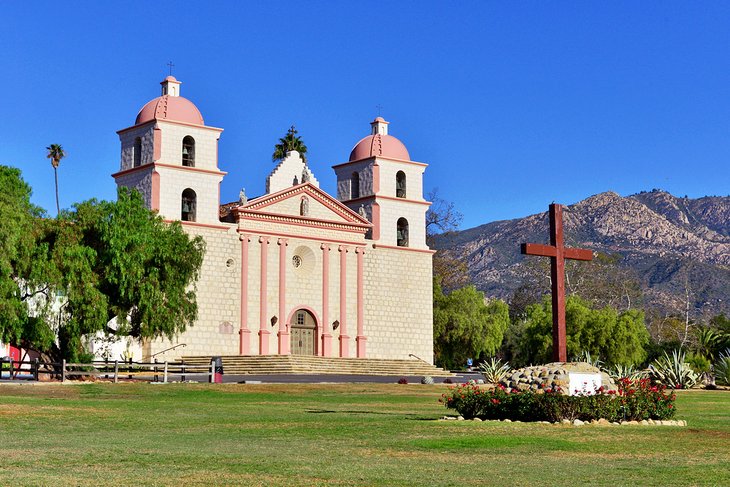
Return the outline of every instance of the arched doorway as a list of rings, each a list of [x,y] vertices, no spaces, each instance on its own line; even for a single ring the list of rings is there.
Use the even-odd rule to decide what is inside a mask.
[[[305,309],[299,309],[293,313],[291,320],[291,340],[290,349],[292,355],[316,355],[317,351],[317,336],[316,329],[317,325],[316,320],[312,313]]]

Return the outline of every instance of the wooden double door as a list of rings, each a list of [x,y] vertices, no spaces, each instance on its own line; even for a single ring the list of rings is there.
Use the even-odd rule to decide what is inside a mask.
[[[291,325],[291,340],[290,349],[292,355],[317,355],[316,321],[313,315],[308,311],[304,309],[300,309],[294,313]]]

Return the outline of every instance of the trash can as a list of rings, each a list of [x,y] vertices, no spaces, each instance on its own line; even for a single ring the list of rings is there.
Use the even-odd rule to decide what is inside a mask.
[[[224,371],[223,370],[222,358],[218,356],[216,357],[212,357],[211,362],[212,367],[213,365],[214,371],[212,383],[222,383],[223,375]]]

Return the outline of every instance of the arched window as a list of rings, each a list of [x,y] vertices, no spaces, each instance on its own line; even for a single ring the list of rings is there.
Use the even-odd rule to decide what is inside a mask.
[[[401,198],[406,198],[406,174],[402,171],[398,171],[396,175],[396,197]]]
[[[408,225],[408,221],[404,218],[399,218],[397,222],[397,246],[408,247],[409,243],[408,242],[408,232],[409,234]]]
[[[192,136],[185,136],[182,142],[182,166],[195,167],[195,142]]]
[[[140,137],[137,137],[134,142],[133,153],[133,167],[137,167],[141,165],[142,142]]]
[[[189,221],[193,222],[196,221],[196,193],[192,189],[188,188],[183,191],[181,200],[181,221]]]
[[[355,199],[360,197],[360,178],[358,172],[353,172],[351,179],[351,199]]]

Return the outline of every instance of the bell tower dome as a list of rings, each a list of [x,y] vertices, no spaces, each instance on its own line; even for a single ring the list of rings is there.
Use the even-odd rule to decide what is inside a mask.
[[[118,186],[132,187],[140,192],[149,208],[158,211],[166,220],[180,220],[184,222],[214,224],[219,222],[219,186],[225,174],[218,169],[218,142],[222,129],[206,126],[201,113],[193,103],[180,95],[180,81],[168,75],[161,83],[161,95],[145,104],[138,113],[134,125],[117,132],[121,142],[121,156],[120,171],[113,175]]]
[[[395,137],[389,134],[389,122],[378,116],[371,124],[371,134],[360,140],[351,151],[348,162],[334,166],[337,178],[337,198],[351,209],[365,215],[373,225],[372,233],[368,236],[378,244],[384,246],[410,248],[422,250],[428,249],[425,238],[425,213],[431,204],[423,199],[423,175],[427,164],[412,161],[405,145]]]

